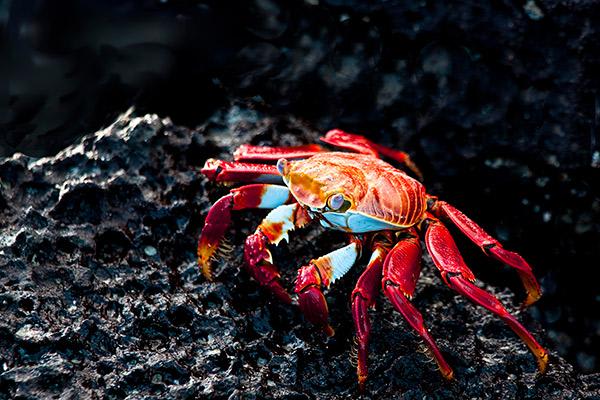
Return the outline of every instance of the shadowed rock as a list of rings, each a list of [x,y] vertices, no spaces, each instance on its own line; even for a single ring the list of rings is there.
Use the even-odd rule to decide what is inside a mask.
[[[241,143],[287,145],[313,142],[318,134],[291,117],[271,117],[251,108],[235,106],[217,113],[196,131],[184,129],[154,115],[139,117],[125,115],[108,128],[85,138],[55,156],[37,160],[20,155],[0,161],[0,179],[10,184],[1,186],[0,199],[6,199],[0,227],[0,398],[86,397],[237,398],[345,398],[358,396],[355,371],[351,363],[353,336],[348,297],[364,262],[333,287],[328,296],[337,335],[329,340],[304,323],[297,309],[278,304],[241,270],[243,237],[251,232],[264,214],[259,212],[236,213],[229,237],[235,248],[229,259],[216,264],[214,284],[203,280],[195,263],[195,245],[207,207],[226,190],[208,183],[198,172],[206,157],[229,157],[233,148]],[[442,284],[427,258],[414,301],[455,371],[456,381],[447,384],[420,350],[420,344],[401,317],[384,301],[374,314],[369,377],[365,398],[465,398],[591,398],[598,395],[599,375],[578,376],[567,362],[554,355],[547,373],[540,377],[526,348],[501,321],[457,297]],[[297,268],[310,258],[321,255],[343,242],[341,235],[311,227],[294,234],[289,245],[283,244],[272,251],[290,288]],[[539,323],[526,312],[516,311],[512,292],[491,289],[552,353],[553,349]]]

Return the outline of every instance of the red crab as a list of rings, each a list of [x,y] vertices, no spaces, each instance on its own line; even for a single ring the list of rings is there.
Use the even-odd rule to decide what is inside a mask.
[[[346,232],[348,245],[311,261],[299,269],[295,285],[298,305],[307,320],[323,329],[328,336],[335,333],[328,322],[328,306],[322,291],[346,273],[366,250],[370,258],[351,295],[352,309],[358,345],[358,361],[357,368],[359,387],[363,390],[367,375],[367,351],[370,332],[368,308],[374,304],[380,282],[385,295],[427,345],[445,378],[452,379],[453,372],[427,330],[421,314],[410,302],[420,273],[421,237],[445,284],[452,289],[500,317],[525,343],[536,358],[541,372],[545,370],[548,360],[548,353],[535,339],[503,306],[495,297],[474,284],[475,276],[467,266],[449,232],[440,219],[452,222],[486,254],[516,269],[528,294],[523,305],[530,305],[541,296],[540,288],[527,262],[518,254],[504,249],[501,244],[456,208],[434,196],[428,195],[420,182],[380,159],[380,155],[404,165],[420,176],[419,172],[406,153],[375,144],[363,137],[334,129],[321,139],[324,143],[355,152],[331,152],[318,145],[287,147],[240,146],[234,153],[235,162],[208,159],[202,171],[209,179],[219,182],[259,182],[234,189],[214,203],[207,216],[198,244],[198,262],[206,279],[212,280],[211,262],[231,220],[231,211],[252,208],[272,209],[253,234],[246,239],[244,253],[245,263],[251,275],[284,303],[293,303],[292,298],[279,281],[280,275],[267,246],[288,238],[289,232],[316,219],[325,228]],[[246,163],[241,161],[277,161],[277,165]]]

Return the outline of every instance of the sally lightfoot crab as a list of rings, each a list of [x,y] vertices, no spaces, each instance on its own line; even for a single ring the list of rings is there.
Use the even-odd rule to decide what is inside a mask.
[[[374,305],[380,283],[383,292],[395,308],[424,341],[445,378],[452,379],[453,373],[426,327],[422,315],[410,302],[420,273],[421,243],[422,239],[445,284],[458,293],[500,317],[522,340],[537,359],[539,370],[544,371],[548,361],[548,353],[535,339],[504,307],[494,296],[474,284],[475,277],[464,261],[450,233],[441,220],[450,221],[486,254],[517,270],[527,293],[524,305],[530,305],[541,296],[540,288],[527,262],[518,254],[507,250],[473,221],[451,205],[426,193],[424,186],[404,172],[381,160],[380,155],[403,165],[420,177],[420,172],[405,153],[375,144],[363,137],[333,129],[320,140],[326,143],[352,152],[332,152],[317,144],[291,147],[268,147],[243,145],[234,152],[234,162],[209,159],[201,172],[210,179],[219,182],[256,182],[232,190],[214,203],[207,216],[198,244],[198,262],[205,277],[212,281],[211,263],[231,221],[231,211],[256,208],[272,210],[245,242],[244,259],[249,272],[258,282],[284,303],[293,303],[292,297],[284,288],[268,247],[288,238],[289,232],[316,220],[325,228],[343,231],[347,236],[347,245],[311,261],[299,269],[294,289],[299,307],[307,320],[319,327],[329,336],[335,332],[328,322],[328,306],[322,290],[342,277],[358,260],[363,252],[369,252],[370,258],[351,295],[352,310],[358,346],[357,370],[359,386],[363,389],[367,376],[367,351],[371,327],[367,308]],[[250,163],[250,161],[276,162],[277,165]]]

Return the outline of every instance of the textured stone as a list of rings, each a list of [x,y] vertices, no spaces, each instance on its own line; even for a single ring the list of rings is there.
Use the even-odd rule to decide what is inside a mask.
[[[348,297],[361,268],[357,267],[333,287],[328,294],[337,335],[329,340],[304,323],[298,310],[278,303],[256,285],[241,268],[243,239],[260,220],[262,212],[236,213],[229,236],[235,247],[227,260],[217,263],[215,283],[205,282],[195,264],[195,246],[203,218],[211,202],[227,190],[209,183],[198,172],[206,157],[229,157],[233,147],[244,142],[283,145],[313,142],[318,134],[293,118],[274,117],[243,105],[220,111],[197,130],[184,129],[154,115],[139,117],[125,115],[112,125],[53,156],[37,160],[17,155],[0,162],[3,180],[12,182],[0,190],[9,210],[3,213],[0,247],[0,367],[0,398],[127,398],[358,398],[355,371],[351,363],[353,332]],[[427,257],[414,301],[456,372],[455,382],[444,382],[401,317],[383,300],[372,314],[374,327],[370,355],[370,378],[364,398],[482,398],[580,398],[598,396],[599,375],[578,375],[569,364],[556,355],[545,332],[529,313],[518,311],[511,291],[490,288],[553,353],[548,374],[538,377],[534,360],[520,341],[502,322],[455,295],[443,285]],[[291,243],[281,245],[273,251],[289,288],[298,265],[342,243],[341,235],[311,227],[293,235]]]

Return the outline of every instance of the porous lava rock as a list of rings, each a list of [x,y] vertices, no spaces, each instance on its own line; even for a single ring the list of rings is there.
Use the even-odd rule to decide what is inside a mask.
[[[18,154],[0,161],[0,287],[0,398],[99,398],[278,398],[295,399],[388,398],[528,398],[532,399],[599,398],[600,375],[578,375],[570,365],[553,353],[548,373],[539,377],[534,360],[520,341],[503,323],[445,288],[427,256],[414,303],[424,315],[432,333],[455,370],[456,381],[445,383],[404,321],[385,300],[371,314],[374,325],[370,355],[370,377],[365,395],[357,393],[355,369],[352,364],[353,332],[348,297],[361,268],[360,264],[329,291],[328,296],[336,336],[328,339],[305,323],[297,309],[274,301],[241,269],[243,237],[253,231],[264,212],[236,213],[229,235],[234,250],[216,266],[216,280],[210,284],[201,277],[195,262],[195,244],[209,205],[228,189],[209,183],[198,171],[207,156],[229,158],[232,150],[241,143],[287,145],[314,142],[319,133],[293,117],[272,116],[247,105],[234,105],[218,112],[193,131],[156,116],[124,114],[113,124],[48,158],[36,159]],[[343,243],[341,235],[314,227],[294,234],[289,244],[283,243],[273,251],[289,288],[299,265]],[[552,353],[552,347],[541,325],[527,312],[519,311],[513,292],[488,286]]]

